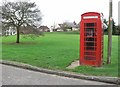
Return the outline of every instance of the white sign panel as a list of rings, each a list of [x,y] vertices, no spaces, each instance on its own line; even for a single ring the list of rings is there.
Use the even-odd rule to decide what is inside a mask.
[[[93,18],[98,18],[98,16],[86,16],[82,18],[86,19]]]

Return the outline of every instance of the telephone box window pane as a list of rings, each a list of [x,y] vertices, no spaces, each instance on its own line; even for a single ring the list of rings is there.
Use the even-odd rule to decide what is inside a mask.
[[[97,45],[93,42],[87,42],[86,41],[85,46],[95,46]]]
[[[86,25],[84,26],[90,27],[95,26],[95,23],[86,23]]]
[[[89,55],[96,56],[96,53],[94,52],[85,52],[85,55]]]
[[[96,38],[86,38],[85,42],[86,41],[96,41]]]
[[[88,50],[95,50],[95,47],[85,47],[87,51]]]
[[[96,29],[94,27],[92,28],[84,28],[89,31]]]
[[[95,57],[85,56],[85,60],[96,60],[96,58]]]
[[[96,35],[96,33],[92,33],[88,32],[83,34],[86,36],[91,37],[97,36]]]

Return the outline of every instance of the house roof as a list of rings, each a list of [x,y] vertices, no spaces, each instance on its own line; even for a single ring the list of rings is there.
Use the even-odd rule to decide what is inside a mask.
[[[39,29],[50,29],[46,26],[40,26]]]
[[[80,26],[74,22],[73,23],[71,22],[65,22],[62,24],[57,24],[61,27],[65,25],[64,24],[70,27],[75,27],[73,28],[78,27]]]

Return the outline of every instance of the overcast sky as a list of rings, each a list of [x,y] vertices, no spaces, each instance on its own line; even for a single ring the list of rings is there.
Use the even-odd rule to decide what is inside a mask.
[[[104,18],[108,19],[109,13],[109,0],[31,0],[29,1],[35,2],[36,2],[36,3],[41,11],[43,16],[42,25],[47,25],[49,27],[53,25],[55,22],[55,24],[62,23],[64,21],[69,21],[71,22],[76,21],[78,24],[81,19],[81,14],[85,13],[86,12],[97,12],[102,13],[104,14]],[[113,17],[116,23],[117,25],[118,23],[118,3],[120,0],[113,0]],[[15,0],[6,0],[9,1],[17,1]]]

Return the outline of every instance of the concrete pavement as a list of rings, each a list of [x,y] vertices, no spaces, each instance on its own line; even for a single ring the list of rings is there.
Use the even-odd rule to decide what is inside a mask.
[[[2,65],[2,84],[5,85],[112,85],[110,84],[101,82],[91,81],[78,79],[65,77],[54,75],[44,73],[32,71],[24,69],[18,68],[11,66],[6,65]]]

